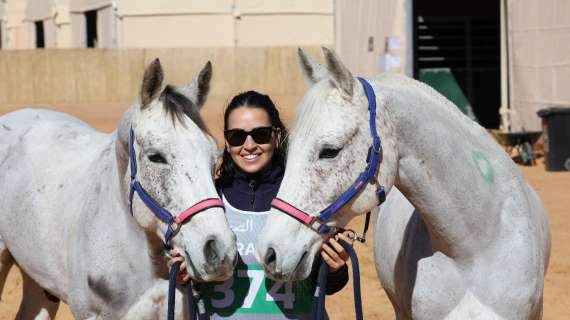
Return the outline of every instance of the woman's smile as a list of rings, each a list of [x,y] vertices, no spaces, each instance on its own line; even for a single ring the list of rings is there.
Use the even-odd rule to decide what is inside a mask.
[[[259,159],[259,154],[248,154],[246,155],[242,155],[242,156],[245,160],[249,162],[253,162]]]

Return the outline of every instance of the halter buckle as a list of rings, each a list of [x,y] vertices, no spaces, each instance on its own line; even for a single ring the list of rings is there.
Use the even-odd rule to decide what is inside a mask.
[[[318,233],[320,229],[324,224],[319,218],[318,216],[313,216],[310,221],[309,225],[312,229],[317,231]]]
[[[361,234],[352,229],[347,229],[344,231],[348,231],[349,232],[348,237],[353,241],[357,241],[361,243],[365,243],[366,241],[366,235],[365,233]]]
[[[376,154],[378,156],[380,155],[382,148],[381,149],[381,145],[379,142],[376,146],[376,143],[373,143],[369,148],[367,155],[366,162],[369,164],[370,161],[372,156],[372,153]]]
[[[174,219],[168,223],[168,228],[170,232],[170,239],[174,237],[179,232],[182,225],[183,224],[177,224]]]

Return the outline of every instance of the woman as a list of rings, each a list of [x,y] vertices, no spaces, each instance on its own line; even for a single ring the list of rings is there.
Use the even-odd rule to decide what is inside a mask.
[[[286,130],[279,117],[279,112],[269,97],[252,90],[235,96],[225,110],[224,119],[225,148],[221,164],[218,170],[219,177],[215,182],[224,203],[229,224],[236,235],[239,257],[234,276],[223,283],[208,283],[201,285],[200,290],[209,314],[215,319],[229,318],[234,319],[311,319],[311,308],[318,268],[314,268],[313,275],[306,280],[294,283],[275,281],[266,278],[262,267],[255,257],[255,247],[256,237],[263,226],[271,206],[271,201],[276,196],[282,179],[285,166],[286,140]],[[337,240],[340,238],[349,243],[353,243],[346,235],[340,234],[323,244],[320,254],[323,261],[328,264],[330,270],[326,292],[331,295],[343,288],[348,281],[347,254]],[[183,263],[178,281],[185,283],[189,280]],[[172,262],[184,259],[174,252]]]

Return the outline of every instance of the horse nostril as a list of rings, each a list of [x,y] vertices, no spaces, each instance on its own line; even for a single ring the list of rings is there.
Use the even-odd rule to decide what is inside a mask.
[[[276,254],[275,250],[271,247],[269,247],[267,253],[265,257],[265,264],[267,268],[271,270],[275,270],[276,258]]]
[[[207,263],[215,268],[217,268],[220,263],[220,258],[216,244],[216,240],[212,239],[206,241],[206,243],[204,247],[204,255]]]

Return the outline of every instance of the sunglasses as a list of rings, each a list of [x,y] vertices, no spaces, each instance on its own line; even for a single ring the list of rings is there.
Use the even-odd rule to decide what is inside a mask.
[[[250,131],[246,131],[242,129],[230,129],[224,131],[224,136],[226,140],[230,146],[239,146],[243,145],[248,135],[252,137],[254,141],[258,144],[266,144],[271,143],[272,135],[274,128],[269,126],[267,127],[259,127],[255,128]]]

